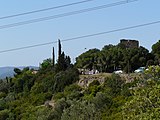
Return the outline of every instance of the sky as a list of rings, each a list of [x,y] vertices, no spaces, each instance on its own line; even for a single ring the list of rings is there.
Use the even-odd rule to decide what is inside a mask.
[[[86,35],[109,31],[132,26],[158,21],[160,20],[159,11],[160,0],[140,0],[133,2],[117,6],[107,8],[69,16],[48,20],[24,25],[1,29],[1,26],[24,21],[56,15],[89,8],[118,2],[121,1],[126,1],[124,0],[92,0],[92,1],[81,4],[46,11],[32,14],[5,19],[0,19],[0,51],[22,47],[44,43],[57,41],[58,39],[63,40]],[[151,51],[152,45],[156,43],[160,38],[160,23],[157,24],[116,32],[85,38],[75,40],[71,41],[62,42],[62,49],[65,53],[65,54],[70,56],[73,62],[75,62],[75,58],[84,52],[90,49],[96,48],[101,49],[106,45],[111,44],[115,45],[119,43],[121,39],[128,39],[139,40],[141,46],[143,46]],[[0,67],[9,66],[38,66],[44,60],[52,57],[52,48],[54,46],[57,57],[57,44],[54,43],[49,45],[36,47],[32,48],[15,51],[0,53]],[[0,18],[5,16],[12,15],[43,9],[72,3],[81,1],[85,0],[27,0],[23,1],[17,0],[7,0],[3,1],[0,1]]]

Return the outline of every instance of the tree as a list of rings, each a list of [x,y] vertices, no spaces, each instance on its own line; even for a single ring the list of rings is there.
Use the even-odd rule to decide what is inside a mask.
[[[6,120],[9,116],[9,111],[7,110],[3,110],[1,111],[0,112],[0,120]]]
[[[146,72],[147,78],[144,82],[137,84],[137,86],[133,89],[132,94],[133,94],[130,100],[126,102],[126,103],[123,107],[122,112],[124,120],[127,119],[125,120],[146,119],[160,119],[160,112],[159,114],[160,106],[160,76],[159,71],[160,73],[160,67],[158,66],[151,66]]]
[[[52,57],[52,65],[54,69],[55,61],[55,55],[54,48],[53,46]]]
[[[98,57],[100,50],[98,49],[91,49],[86,52],[82,54],[78,57],[76,59],[76,67],[79,68],[90,69],[90,70],[95,68],[96,70],[98,62]]]
[[[69,56],[65,56],[64,52],[61,52],[63,53],[59,56],[56,66],[56,71],[57,73],[61,71],[64,71],[71,67],[71,61]]]
[[[61,48],[61,44],[59,39],[58,42],[58,58],[55,70],[56,70],[57,73],[61,71],[65,71],[67,69],[71,67],[71,60],[69,56],[66,56],[64,52],[62,52]]]
[[[102,49],[104,51],[108,51],[110,49],[114,47],[114,45],[110,44],[109,45],[105,45]]]
[[[110,72],[110,73],[116,70],[121,69],[126,72],[133,72],[134,70],[140,68],[138,67],[146,66],[148,60],[154,60],[153,54],[149,53],[149,51],[145,48],[141,46],[138,48],[126,48],[123,44],[113,45],[109,44],[111,45],[105,45],[102,49],[101,51],[95,48],[96,49],[91,49],[88,51],[82,54],[76,58],[76,66],[79,68],[90,69],[90,70],[95,68],[96,69],[102,72]],[[149,63],[148,61],[148,64],[151,64],[151,62]]]
[[[147,84],[149,85],[142,87],[138,88],[135,90],[134,91],[133,96],[131,100],[127,102],[123,108],[122,112],[123,114],[124,120],[143,119],[160,119],[160,115],[159,110],[160,106],[159,102],[160,102],[160,85],[155,82],[151,81],[147,81]]]
[[[61,43],[59,39],[58,42],[58,59],[62,53],[61,50],[62,52],[61,47]]]
[[[14,68],[14,72],[18,75],[22,73],[22,71],[18,68]]]
[[[41,65],[41,69],[44,69],[42,70],[52,67],[52,61],[49,57],[49,59],[44,60]]]
[[[152,52],[153,54],[157,54],[160,55],[160,39],[158,42],[152,45]]]
[[[0,92],[7,93],[8,93],[9,87],[9,83],[5,82],[7,81],[0,80]]]
[[[59,92],[63,91],[65,87],[71,84],[77,82],[75,81],[79,80],[79,74],[77,69],[69,69],[65,71],[62,71],[56,74],[54,77],[55,82],[53,87],[53,91],[55,92]]]
[[[110,77],[108,77],[106,78],[104,83],[104,87],[106,87],[110,89],[110,95],[113,96],[119,95],[121,92],[121,90],[124,84],[124,80],[121,80],[123,79],[119,76],[120,75],[114,74]]]
[[[65,109],[63,114],[62,115],[61,119],[64,120],[99,120],[100,116],[98,113],[98,112],[93,104],[84,102],[74,102],[76,103],[72,103],[72,104],[69,108]]]
[[[154,63],[159,64],[160,64],[160,39],[158,42],[152,45],[152,52],[155,56],[155,60],[156,62]]]

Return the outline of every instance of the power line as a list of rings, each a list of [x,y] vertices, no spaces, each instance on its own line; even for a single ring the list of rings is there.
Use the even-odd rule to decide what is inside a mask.
[[[81,1],[68,4],[57,6],[43,9],[36,10],[22,13],[10,15],[6,16],[0,17],[0,19],[6,19],[15,17],[22,16],[30,14],[42,12],[51,10],[60,8],[67,7],[75,5],[84,3],[93,1],[95,0],[83,0],[85,1]]]
[[[102,32],[91,34],[81,36],[77,37],[70,38],[68,39],[64,39],[60,41],[64,42],[71,41],[84,38],[98,36],[100,35],[112,33],[126,30],[137,28],[151,25],[155,24],[159,24],[160,23],[160,19],[159,21],[150,22],[150,23],[141,24],[133,26],[126,27],[113,30]],[[5,50],[0,51],[0,53],[4,53],[14,51],[25,49],[32,48],[36,47],[43,46],[56,43],[58,42],[56,41],[52,42],[51,42],[39,44],[28,46],[16,48]]]
[[[20,50],[24,49],[37,47],[42,46],[49,45],[50,44],[57,43],[57,41],[53,42],[49,42],[40,44],[33,45],[22,47],[10,49],[1,51],[0,52],[1,53],[9,52],[14,51]]]
[[[28,24],[39,22],[53,19],[64,17],[73,15],[78,14],[84,13],[88,12],[102,9],[110,7],[118,6],[119,5],[126,4],[131,2],[135,2],[139,0],[122,0],[124,1],[114,2],[116,3],[107,4],[100,6],[90,8],[86,9],[78,10],[79,11],[74,11],[65,13],[52,16],[45,17],[36,19],[34,19],[26,21],[19,22],[5,25],[0,26],[0,29],[2,29],[14,27]]]

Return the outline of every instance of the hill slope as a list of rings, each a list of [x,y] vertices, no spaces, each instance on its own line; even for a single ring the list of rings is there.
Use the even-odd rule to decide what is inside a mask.
[[[14,74],[14,68],[17,68],[22,69],[26,67],[24,66],[20,66],[22,67],[0,67],[0,79],[3,79],[7,77],[12,77]],[[34,66],[29,66],[29,68],[32,68],[37,70],[39,68]]]

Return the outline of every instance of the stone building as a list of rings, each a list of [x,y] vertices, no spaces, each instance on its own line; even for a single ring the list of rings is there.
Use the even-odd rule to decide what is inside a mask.
[[[121,39],[120,42],[120,44],[122,44],[126,46],[126,48],[138,48],[139,46],[139,41],[135,40],[123,39]]]

